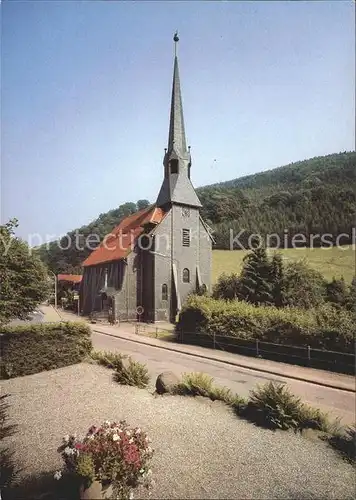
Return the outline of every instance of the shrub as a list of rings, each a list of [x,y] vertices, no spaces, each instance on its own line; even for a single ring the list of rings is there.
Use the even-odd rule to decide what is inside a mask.
[[[77,322],[62,322],[64,323],[48,324],[44,323],[40,324],[1,327],[1,378],[9,378],[37,373],[46,370],[54,369],[81,362],[87,357],[92,348],[90,336],[90,329],[85,323]]]
[[[342,456],[342,457],[351,462],[356,462],[356,424],[355,424],[326,437],[326,439],[330,445],[338,451]]]
[[[285,265],[284,276],[285,303],[290,306],[305,309],[316,307],[323,303],[325,296],[326,283],[322,274],[315,270],[309,267],[305,261],[301,260],[302,261],[289,262]]]
[[[131,357],[122,357],[116,368],[114,375],[114,380],[119,383],[123,385],[127,385],[134,386],[141,388],[145,388],[148,384],[150,379],[146,365],[145,365],[133,360]]]
[[[245,403],[244,399],[237,395],[232,393],[231,390],[226,387],[215,386],[213,378],[204,373],[196,372],[183,374],[182,380],[176,387],[174,391],[175,394],[207,397],[214,401],[217,400],[222,401],[229,405],[235,405],[236,407]]]
[[[344,278],[338,279],[334,277],[331,281],[326,284],[326,300],[331,303],[338,307],[343,307],[347,304],[348,296],[348,291],[345,282]]]
[[[92,351],[91,358],[97,363],[108,368],[115,370],[114,377],[115,381],[123,385],[135,386],[140,388],[144,388],[148,385],[150,378],[146,365],[145,365],[133,360],[130,356],[126,356],[119,353],[116,353],[104,351]]]
[[[1,472],[0,477],[0,490],[5,493],[5,489],[10,488],[16,480],[20,471],[14,459],[14,454],[8,447],[1,446],[0,455],[0,468]],[[8,410],[9,406],[7,402],[8,394],[4,394],[0,396],[0,443],[5,438],[14,434],[16,427],[15,425],[8,424]]]
[[[116,353],[108,351],[98,351],[92,350],[90,357],[97,363],[108,368],[113,369],[121,368],[122,364],[123,355],[119,353]]]
[[[304,404],[298,397],[291,393],[288,387],[281,383],[276,383],[270,382],[258,387],[250,392],[250,397],[246,406],[240,408],[240,415],[250,420],[259,425],[274,429],[289,430],[287,429],[301,430],[307,428],[311,428],[326,431],[328,424],[328,417],[320,411]]]
[[[329,304],[325,304],[314,309],[307,310],[288,307],[280,308],[269,306],[255,306],[246,302],[217,300],[209,297],[190,296],[181,311],[175,332],[198,333],[203,333],[210,335],[235,337],[242,340],[253,341],[258,340],[288,345],[303,346],[309,345],[314,348],[333,350],[343,352],[354,353],[354,339],[356,335],[356,326],[355,317],[351,312],[341,309],[336,309]]]
[[[82,440],[78,440],[74,435],[66,436],[58,450],[61,454],[64,462],[64,472],[72,474],[78,477],[84,488],[88,488],[95,480],[100,482],[104,488],[110,484],[113,488],[114,498],[126,499],[131,498],[132,489],[142,484],[148,488],[152,487],[151,470],[149,466],[153,453],[148,436],[139,428],[130,428],[124,420],[117,423],[104,422],[99,428],[92,426]],[[54,474],[56,479],[61,479],[62,471],[58,471]]]
[[[216,283],[213,288],[213,297],[219,299],[232,300],[236,299],[239,295],[240,291],[240,281],[238,275],[234,274],[228,275],[224,273],[220,275]]]
[[[348,310],[356,314],[356,276],[354,276],[351,284],[349,290],[349,294],[348,294],[346,306]]]
[[[191,373],[183,374],[182,380],[176,387],[175,391],[177,394],[197,396],[199,395],[202,396],[209,397],[212,391],[213,383],[213,378],[208,375],[204,373],[196,372],[198,373]]]

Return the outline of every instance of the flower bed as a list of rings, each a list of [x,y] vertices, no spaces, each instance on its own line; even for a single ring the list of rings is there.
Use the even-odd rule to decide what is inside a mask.
[[[150,440],[145,432],[138,428],[130,428],[125,421],[111,423],[106,421],[99,427],[92,426],[81,441],[75,435],[65,436],[59,450],[64,461],[64,473],[69,473],[79,480],[82,492],[89,489],[95,482],[99,482],[104,492],[108,488],[112,489],[115,498],[125,499],[133,497],[133,489],[141,485],[149,489],[153,486],[152,474],[149,465],[154,450],[150,447]],[[54,474],[56,479],[60,479],[63,471],[58,471]]]

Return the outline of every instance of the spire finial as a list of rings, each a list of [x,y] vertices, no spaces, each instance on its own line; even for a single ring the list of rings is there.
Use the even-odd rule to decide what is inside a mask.
[[[173,39],[175,43],[174,48],[175,46],[175,58],[177,55],[177,44],[179,40],[178,33],[177,29],[174,35]]]

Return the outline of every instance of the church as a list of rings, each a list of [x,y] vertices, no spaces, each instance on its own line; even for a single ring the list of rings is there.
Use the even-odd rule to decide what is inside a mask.
[[[85,315],[96,313],[105,317],[110,309],[113,320],[126,321],[139,319],[146,322],[167,321],[174,321],[188,295],[193,292],[210,290],[211,282],[212,237],[209,228],[204,222],[200,214],[201,204],[191,181],[192,162],[190,149],[186,142],[177,52],[178,35],[174,34],[175,52],[168,141],[163,160],[164,172],[163,181],[157,197],[156,203],[125,218],[120,223],[87,258],[83,263],[83,278],[81,282],[80,295],[81,312]]]

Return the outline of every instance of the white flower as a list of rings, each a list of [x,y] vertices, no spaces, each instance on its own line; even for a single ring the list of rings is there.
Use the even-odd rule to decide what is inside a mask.
[[[111,426],[110,421],[108,421],[108,420],[104,422],[105,427],[106,426],[110,426],[110,424]]]
[[[134,439],[132,438],[129,439],[129,444],[132,444],[134,441]]]
[[[143,475],[145,473],[145,469],[143,468],[142,467],[139,471],[139,473]]]
[[[75,454],[75,450],[74,449],[69,447],[68,445],[64,450],[63,453],[67,455],[71,455]]]
[[[66,443],[68,443],[70,438],[69,435],[65,435],[63,438],[63,442]]]
[[[118,441],[120,440],[120,436],[117,434],[113,434],[112,437],[113,441]]]
[[[62,476],[62,472],[60,471],[56,471],[54,474],[54,479],[59,480],[60,480]]]
[[[131,435],[131,431],[126,431],[126,434],[129,438]]]

